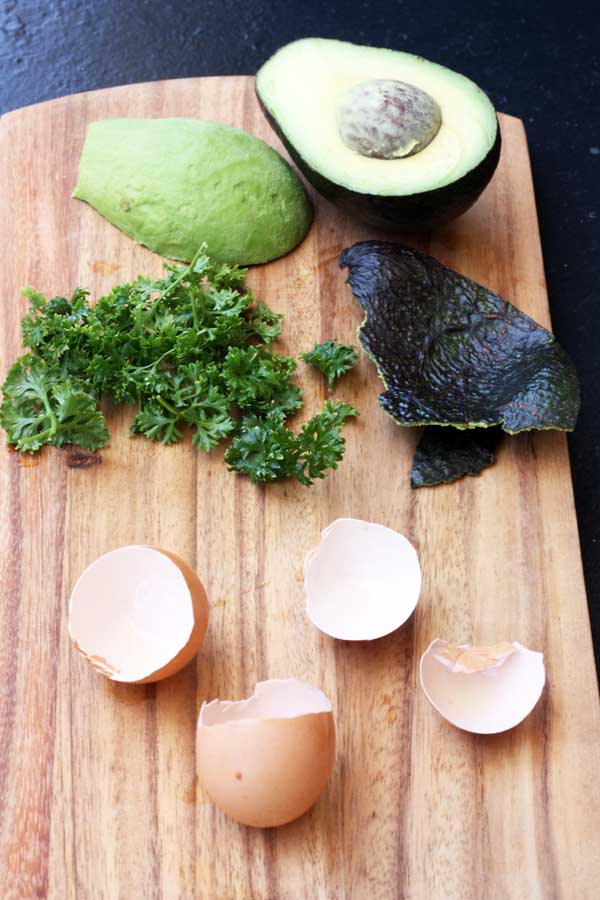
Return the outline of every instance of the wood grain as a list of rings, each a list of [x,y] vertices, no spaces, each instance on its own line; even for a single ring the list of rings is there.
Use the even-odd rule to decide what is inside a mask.
[[[398,428],[377,406],[378,379],[373,366],[363,357],[355,373],[341,382],[339,397],[357,402],[363,416],[347,428],[347,457],[338,473],[309,490],[287,483],[260,489],[226,472],[221,453],[199,456],[188,444],[167,448],[128,436],[129,409],[110,414],[111,444],[91,461],[65,449],[26,459],[2,446],[0,453],[0,805],[0,896],[5,899],[48,897],[54,900],[461,900],[586,900],[598,896],[600,803],[598,702],[566,444],[561,434],[526,435],[506,442],[494,469],[451,486],[411,492],[407,480],[416,433]],[[2,375],[19,350],[19,320],[26,307],[18,289],[28,283],[50,295],[86,285],[95,296],[140,272],[159,273],[162,261],[130,241],[83,204],[70,199],[87,122],[103,117],[181,115],[210,117],[240,126],[279,146],[257,109],[251,78],[218,78],[137,85],[75,96],[8,114],[0,122],[0,146],[5,174],[0,207],[3,255],[0,346]],[[332,698],[339,734],[338,760],[328,791],[309,814],[280,830],[258,831],[235,825],[214,808],[195,781],[194,734],[197,712],[204,698],[240,698],[261,678],[295,675],[321,687]],[[207,642],[196,662],[160,685],[124,686],[107,682],[70,649],[67,631],[67,594],[83,567],[111,547],[139,541],[172,549],[198,569],[212,604]],[[301,561],[326,524],[344,514],[384,523],[406,533],[419,548],[424,571],[423,595],[413,620],[395,634],[372,644],[334,642],[312,627],[304,614]],[[502,163],[489,189],[469,214],[418,243],[438,258],[499,292],[545,324],[549,316],[526,142],[521,122],[504,115]],[[493,737],[473,737],[446,724],[428,705],[416,682],[418,657],[435,635],[457,641],[515,639],[546,654],[548,687],[534,713],[513,732]],[[342,247],[375,234],[351,223],[319,201],[315,224],[306,242],[290,256],[249,273],[256,294],[286,315],[282,350],[296,354],[324,338],[352,342],[361,316],[336,262]],[[325,398],[322,380],[303,366],[300,376],[310,414]]]

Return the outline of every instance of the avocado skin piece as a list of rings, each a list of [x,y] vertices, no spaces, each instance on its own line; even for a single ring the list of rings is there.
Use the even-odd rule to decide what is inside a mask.
[[[166,257],[189,261],[203,241],[212,258],[224,263],[246,265],[263,263],[288,253],[303,239],[312,221],[312,205],[304,187],[290,165],[273,149],[257,138],[241,130],[215,122],[185,118],[164,119],[113,119],[94,122],[89,127],[81,158],[78,182],[73,196],[88,203],[131,238]]]
[[[533,429],[573,430],[580,406],[579,384],[573,364],[551,333],[493,292],[418,251],[390,242],[369,241],[357,243],[342,252],[338,265],[349,268],[348,283],[366,313],[359,334],[361,344],[376,364],[386,389],[379,397],[380,405],[401,425],[452,425],[461,429],[499,425],[510,434]]]
[[[473,205],[490,181],[498,164],[501,150],[501,134],[498,126],[495,142],[479,164],[459,179],[440,188],[410,195],[398,196],[365,194],[351,190],[326,178],[307,164],[300,154],[287,138],[257,92],[257,96],[262,110],[267,120],[284,145],[291,158],[300,171],[320,194],[352,218],[359,220],[372,227],[399,230],[430,229],[441,226],[463,214]]]
[[[411,488],[419,488],[453,482],[467,475],[479,475],[483,469],[493,464],[496,458],[495,452],[502,436],[502,429],[497,427],[462,430],[450,427],[428,426],[424,430],[414,455],[411,473]]]

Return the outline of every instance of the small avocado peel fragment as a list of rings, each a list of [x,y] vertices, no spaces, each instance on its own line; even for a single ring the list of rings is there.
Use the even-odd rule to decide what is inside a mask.
[[[453,482],[467,475],[479,475],[483,469],[495,462],[495,452],[502,436],[502,429],[497,427],[460,430],[452,427],[428,426],[424,430],[414,455],[411,473],[411,488],[418,488]]]
[[[205,242],[212,259],[219,262],[244,265],[263,263],[288,253],[303,239],[312,221],[312,207],[306,191],[292,168],[276,151],[257,138],[241,130],[219,123],[188,118],[144,119],[99,120],[90,124],[81,158],[78,182],[73,196],[88,203],[131,238],[168,258],[190,261],[200,244]]]
[[[510,434],[533,429],[573,430],[580,405],[578,377],[570,360],[551,333],[497,294],[415,250],[388,242],[366,241],[343,250],[338,264],[349,269],[348,282],[366,314],[359,332],[360,343],[375,362],[386,389],[379,397],[380,405],[401,425],[451,425],[461,429],[499,425]]]

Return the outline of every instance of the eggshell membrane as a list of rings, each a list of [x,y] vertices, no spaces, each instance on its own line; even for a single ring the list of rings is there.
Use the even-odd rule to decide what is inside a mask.
[[[321,691],[295,679],[277,679],[257,684],[253,697],[243,701],[216,701],[203,705],[200,713],[197,736],[197,768],[199,780],[218,807],[240,823],[257,827],[279,826],[299,817],[313,805],[322,793],[332,771],[335,755],[335,727],[330,703]]]
[[[542,653],[530,650],[516,642],[505,642],[487,647],[453,646],[446,641],[435,639],[421,657],[420,668],[421,685],[429,701],[440,714],[458,728],[478,734],[494,734],[515,727],[530,713],[540,698],[545,682],[545,671]]]
[[[131,545],[114,550],[100,557],[83,572],[72,591],[69,609],[69,632],[76,649],[85,656],[94,668],[112,680],[131,683],[143,683],[161,680],[182,669],[198,651],[204,639],[208,622],[208,603],[204,589],[196,573],[178,556],[168,551],[141,545]]]
[[[322,532],[321,542],[313,552],[307,555],[304,570],[304,586],[307,602],[307,614],[315,626],[332,637],[345,640],[372,640],[393,632],[408,619],[416,607],[421,589],[421,573],[417,552],[408,539],[396,531],[381,525],[351,518],[339,518]]]

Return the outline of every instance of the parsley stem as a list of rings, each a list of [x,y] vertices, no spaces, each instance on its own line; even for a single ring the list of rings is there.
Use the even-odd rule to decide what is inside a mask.
[[[44,442],[47,438],[53,437],[56,432],[56,427],[49,427],[40,432],[35,433],[18,439],[18,444],[21,446],[36,441],[40,441]]]
[[[22,445],[37,441],[45,442],[47,439],[51,439],[56,433],[58,429],[58,422],[49,404],[47,397],[44,392],[44,395],[40,395],[47,417],[50,421],[50,425],[44,430],[19,439],[19,444]]]
[[[40,394],[40,398],[42,402],[47,415],[50,420],[52,433],[56,432],[57,425],[57,421],[49,402],[47,391],[43,390]]]
[[[183,268],[179,276],[158,295],[146,312],[144,317],[144,321],[148,321],[157,305],[162,300],[177,286],[191,274],[201,254],[206,248],[206,244],[201,244],[187,267]],[[192,302],[192,309],[194,316],[194,322],[196,329],[198,328],[197,313]]]
[[[44,441],[48,438],[51,438],[55,435],[58,428],[58,423],[55,415],[50,405],[46,390],[39,390],[39,397],[43,405],[47,417],[50,421],[49,427],[40,432],[19,439],[21,445],[37,441]]]
[[[178,418],[180,417],[180,412],[176,409],[163,398],[159,396],[158,401],[165,409]]]
[[[141,372],[156,366],[161,362],[168,356],[174,352],[173,349],[169,349],[159,357],[155,360],[147,365],[142,367],[135,367],[130,371],[137,372]]]
[[[203,243],[197,250],[188,266],[183,269],[177,279],[168,286],[157,298],[153,306],[158,302],[166,297],[172,289],[178,285],[188,276],[192,273],[195,265],[201,254],[205,249],[205,245]]]

